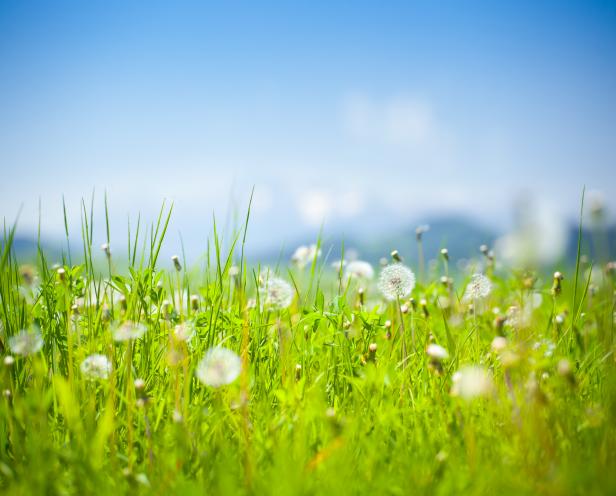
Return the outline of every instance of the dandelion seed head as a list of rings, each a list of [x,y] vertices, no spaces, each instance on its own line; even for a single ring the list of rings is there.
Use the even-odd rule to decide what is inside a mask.
[[[105,355],[99,354],[93,354],[84,359],[80,366],[81,373],[86,379],[90,380],[107,379],[111,372],[112,366],[110,361]]]
[[[203,358],[199,363],[196,370],[196,377],[204,384],[215,388],[232,383],[239,376],[241,368],[241,361],[239,356],[231,350],[221,347],[218,347],[208,350]]]
[[[179,324],[174,327],[173,334],[174,338],[178,341],[182,341],[188,343],[190,343],[193,338],[195,334],[195,328],[192,322],[188,321]]]
[[[292,263],[299,268],[303,268],[313,263],[313,261],[321,255],[321,250],[314,244],[307,246],[300,246],[296,249],[291,258]]]
[[[141,338],[145,333],[147,329],[143,324],[135,323],[130,321],[126,321],[121,324],[114,329],[113,334],[113,338],[116,342],[120,342],[134,340]]]
[[[458,370],[452,377],[452,383],[451,396],[458,396],[466,400],[470,400],[479,397],[488,396],[492,390],[493,386],[491,375],[482,367],[474,365],[467,365]]]
[[[292,286],[289,283],[282,279],[277,277],[271,277],[265,280],[259,292],[264,296],[264,302],[265,306],[275,309],[283,309],[289,307],[293,299],[294,293]]]
[[[439,362],[445,360],[449,359],[449,354],[445,348],[437,344],[431,343],[433,344],[429,344],[426,350],[426,354],[432,359]]]
[[[374,276],[374,270],[371,264],[367,262],[359,260],[349,262],[346,266],[345,271],[345,279],[356,279],[371,280]]]
[[[44,342],[39,330],[34,325],[30,329],[21,331],[8,339],[9,348],[15,355],[26,356],[34,354],[42,349]]]
[[[507,340],[505,337],[501,336],[497,336],[492,340],[491,345],[491,349],[496,352],[499,352],[504,350],[507,346]]]
[[[400,263],[396,263],[385,267],[381,272],[378,283],[378,288],[386,299],[392,301],[401,298],[407,297],[411,292],[415,285],[415,276],[411,269]]]
[[[492,283],[485,275],[477,273],[471,276],[471,279],[467,286],[462,300],[467,303],[470,302],[487,297],[490,293],[492,288]]]

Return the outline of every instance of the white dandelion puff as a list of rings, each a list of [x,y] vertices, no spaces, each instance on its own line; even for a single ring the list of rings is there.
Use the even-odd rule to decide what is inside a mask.
[[[90,380],[107,379],[111,372],[112,366],[110,361],[105,355],[99,354],[93,354],[84,359],[80,366],[80,370],[84,377]]]
[[[28,330],[23,330],[8,339],[9,348],[15,355],[26,356],[34,354],[42,349],[44,342],[39,330],[35,326]]]
[[[501,336],[497,336],[492,340],[491,345],[491,349],[496,352],[500,352],[504,350],[507,346],[507,340],[505,337]]]
[[[114,329],[113,334],[113,339],[118,342],[134,340],[141,338],[145,333],[147,329],[143,324],[135,323],[130,321],[126,321]]]
[[[492,289],[492,282],[485,275],[476,273],[471,276],[471,280],[466,287],[462,301],[467,303],[487,297],[490,293]]]
[[[483,367],[472,365],[467,365],[458,370],[452,377],[453,384],[451,391],[451,396],[458,396],[466,400],[470,400],[479,397],[483,397],[487,396],[491,393],[493,386],[491,375]]]
[[[198,365],[195,373],[198,379],[204,384],[215,388],[229,384],[236,380],[240,373],[241,367],[241,361],[239,356],[231,350],[221,347],[216,347],[207,351],[205,355]]]
[[[415,276],[411,269],[402,264],[398,263],[386,266],[381,272],[378,284],[378,288],[386,299],[392,301],[401,298],[407,297],[411,292],[415,285]]]
[[[195,330],[194,326],[192,322],[184,322],[179,324],[174,327],[173,334],[174,338],[178,341],[182,341],[188,343],[192,340],[195,334]]]
[[[292,286],[289,283],[282,279],[277,277],[272,277],[267,279],[266,279],[260,289],[260,292],[263,296],[265,305],[273,309],[283,309],[289,307],[293,299],[294,293]]]
[[[431,359],[439,362],[445,360],[449,359],[449,354],[445,348],[437,344],[431,343],[433,344],[428,345],[427,350],[426,348],[426,353]]]
[[[365,261],[357,260],[349,262],[346,266],[345,271],[345,278],[347,279],[352,278],[350,279],[371,280],[374,276],[374,270],[371,264]]]
[[[314,244],[307,246],[300,246],[296,249],[291,258],[292,263],[298,267],[303,268],[312,263],[317,258],[321,255],[321,250]]]

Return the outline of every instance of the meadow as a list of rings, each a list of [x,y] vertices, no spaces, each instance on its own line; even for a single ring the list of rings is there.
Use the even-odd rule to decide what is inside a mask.
[[[616,264],[587,253],[581,237],[575,265],[537,269],[504,267],[488,246],[477,247],[476,257],[462,269],[451,263],[448,249],[422,255],[436,264],[408,264],[393,247],[380,263],[329,259],[321,242],[298,248],[293,257],[268,267],[246,262],[245,247],[250,218],[226,241],[214,230],[203,264],[191,265],[182,256],[162,261],[160,255],[172,213],[164,208],[153,226],[133,226],[127,246],[115,246],[112,239],[95,247],[93,220],[84,209],[81,241],[74,240],[61,261],[49,260],[42,249],[30,264],[18,260],[12,246],[15,227],[5,227],[0,276],[0,489],[7,494],[431,494],[616,494],[616,383],[614,345]],[[422,232],[408,244],[420,249]]]

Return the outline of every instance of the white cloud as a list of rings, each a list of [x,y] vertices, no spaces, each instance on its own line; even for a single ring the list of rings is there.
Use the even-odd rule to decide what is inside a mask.
[[[365,95],[357,93],[347,98],[343,107],[343,117],[346,130],[355,138],[375,143],[411,147],[420,147],[432,144],[436,136],[436,124],[433,109],[429,102],[421,99],[406,97],[398,97],[380,101],[374,100]]]

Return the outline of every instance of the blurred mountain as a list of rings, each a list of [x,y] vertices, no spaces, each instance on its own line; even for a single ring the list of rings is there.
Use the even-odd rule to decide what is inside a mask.
[[[418,244],[416,238],[416,226],[430,226],[422,237],[422,245],[425,261],[437,258],[442,248],[448,248],[450,259],[454,264],[457,260],[480,256],[479,248],[483,243],[492,248],[495,241],[503,233],[462,216],[442,216],[431,218],[426,218],[410,227],[389,234],[375,237],[367,236],[363,237],[355,236],[343,237],[326,235],[322,241],[322,253],[332,262],[341,258],[343,245],[348,258],[355,256],[376,264],[381,257],[389,258],[391,251],[397,249],[407,263],[416,264],[418,260]],[[599,232],[586,228],[583,231],[582,253],[592,258],[598,256],[602,259],[616,259],[616,224],[606,228]],[[300,245],[315,243],[314,239],[304,239],[291,246],[286,247],[282,250],[274,250],[257,254],[252,258],[263,263],[275,263],[279,258],[284,261],[289,260],[295,248]],[[568,264],[575,263],[577,252],[578,226],[572,224],[567,228],[566,245],[564,255],[564,263]]]

